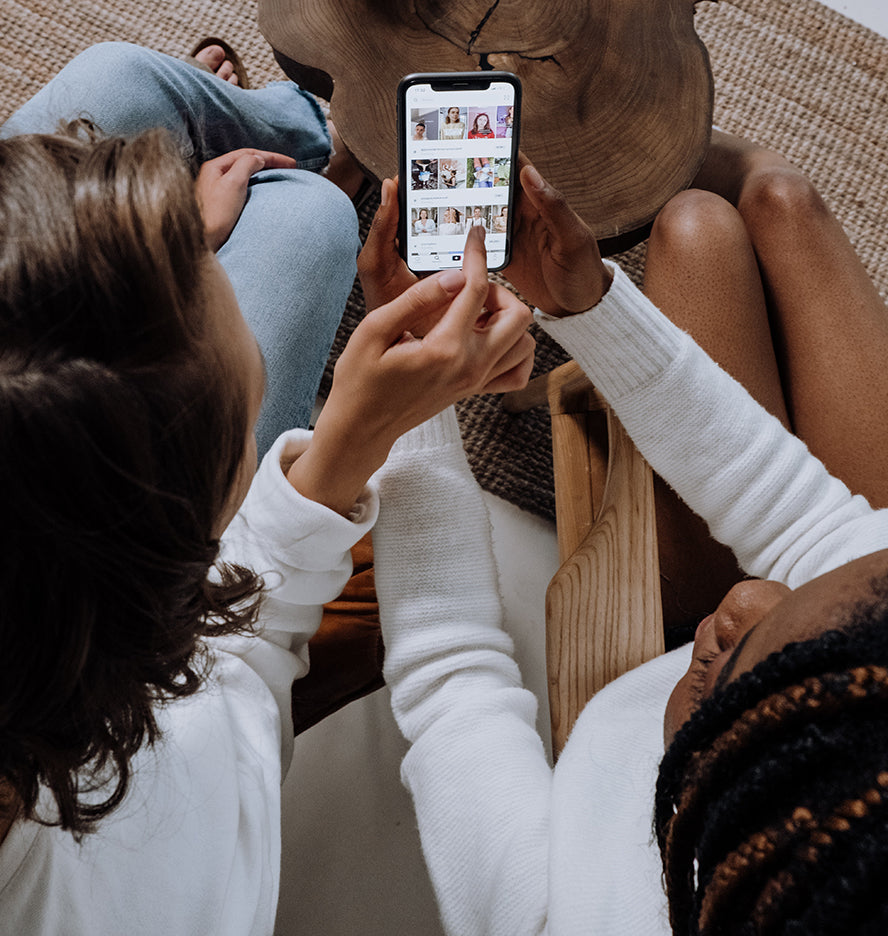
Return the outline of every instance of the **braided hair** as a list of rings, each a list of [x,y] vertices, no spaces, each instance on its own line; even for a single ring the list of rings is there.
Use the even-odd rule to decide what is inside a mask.
[[[888,889],[884,886],[888,861],[888,577],[872,583],[873,596],[850,611],[843,626],[807,641],[789,644],[711,696],[677,734],[661,764],[655,800],[655,829],[661,853],[673,933],[706,936],[854,934],[888,933]]]

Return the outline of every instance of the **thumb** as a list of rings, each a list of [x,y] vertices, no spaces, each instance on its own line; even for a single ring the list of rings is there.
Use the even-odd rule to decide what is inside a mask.
[[[364,320],[368,327],[372,326],[380,338],[388,346],[399,340],[406,331],[410,331],[428,319],[432,314],[443,310],[450,305],[466,284],[465,274],[460,270],[452,269],[440,272],[417,282],[395,299],[371,312]]]
[[[380,204],[373,219],[362,251],[365,265],[371,266],[378,262],[381,256],[386,255],[391,252],[397,233],[399,214],[397,183],[390,179],[384,179],[382,184],[380,196]]]
[[[587,230],[586,225],[574,211],[560,192],[547,182],[533,165],[526,163],[521,170],[520,177],[522,190],[546,223],[551,243],[561,246],[571,244],[577,236],[585,234]]]
[[[381,237],[384,242],[390,242],[397,233],[397,228],[399,216],[399,204],[398,183],[397,176],[393,179],[384,179],[380,191],[380,206],[373,220],[371,234],[376,237]]]

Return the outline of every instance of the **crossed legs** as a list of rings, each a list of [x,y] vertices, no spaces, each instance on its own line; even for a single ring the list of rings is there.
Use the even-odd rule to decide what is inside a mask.
[[[57,132],[60,122],[87,116],[106,134],[128,136],[156,126],[166,128],[177,141],[184,158],[202,162],[244,146],[281,152],[297,160],[300,169],[260,171],[250,181],[246,205],[232,234],[218,254],[265,357],[267,368],[267,393],[256,433],[261,455],[281,431],[307,425],[325,363],[355,277],[359,244],[357,217],[348,195],[321,174],[330,156],[330,133],[318,102],[288,81],[249,91],[165,54],[124,43],[103,43],[81,53],[0,128],[0,136]]]
[[[884,416],[888,408],[888,311],[841,226],[806,177],[777,154],[719,133],[698,181],[712,192],[690,191],[670,203],[658,219],[651,237],[644,291],[676,322],[691,332],[701,345],[766,407],[794,431],[836,476],[876,507],[888,506],[888,473],[884,469],[888,424]]]

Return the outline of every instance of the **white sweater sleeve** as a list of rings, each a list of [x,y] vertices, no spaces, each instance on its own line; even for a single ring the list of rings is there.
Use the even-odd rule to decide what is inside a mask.
[[[522,688],[509,637],[500,629],[501,605],[486,508],[468,467],[452,409],[400,439],[379,476],[381,511],[374,533],[375,577],[386,650],[385,674],[397,723],[412,746],[402,765],[402,777],[414,800],[425,855],[447,933],[516,935],[542,932],[546,919],[549,797],[552,776],[535,725],[536,697]]]
[[[272,692],[280,712],[282,764],[288,766],[293,746],[291,690],[293,680],[306,675],[309,665],[307,643],[320,626],[324,604],[338,596],[352,571],[350,548],[373,525],[379,508],[375,483],[368,484],[348,518],[300,495],[288,482],[281,464],[288,466],[306,449],[311,436],[306,430],[292,430],[279,437],[260,465],[241,508],[223,535],[220,560],[248,567],[263,577],[265,586],[257,636],[227,637],[212,641],[215,649],[239,655],[261,678]]]
[[[616,266],[614,282],[599,305],[580,315],[555,320],[537,312],[540,325],[572,355],[603,394],[646,459],[688,505],[707,521],[713,536],[733,549],[744,569],[753,575],[780,580],[792,587],[858,557],[888,546],[888,511],[873,511],[862,496],[852,496],[844,484],[831,476],[799,439],[788,432],[688,336],[662,315]]]

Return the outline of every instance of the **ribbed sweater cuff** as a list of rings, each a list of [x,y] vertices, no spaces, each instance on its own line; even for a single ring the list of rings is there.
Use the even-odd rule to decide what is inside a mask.
[[[660,374],[678,357],[688,337],[667,319],[643,294],[616,264],[604,261],[613,274],[613,281],[608,291],[598,304],[585,312],[560,318],[551,317],[537,309],[534,316],[541,327],[573,357],[582,363],[588,375],[607,399],[617,398],[643,385]]]
[[[392,448],[390,456],[400,456],[411,453],[443,448],[454,445],[462,448],[462,441],[454,407],[450,407],[400,437]]]

